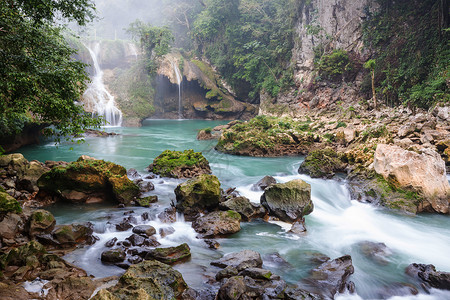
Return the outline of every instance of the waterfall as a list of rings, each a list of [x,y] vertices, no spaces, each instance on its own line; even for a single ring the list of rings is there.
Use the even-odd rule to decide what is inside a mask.
[[[131,53],[135,58],[136,62],[138,59],[138,55],[136,47],[134,43],[128,43],[129,48]]]
[[[182,103],[181,90],[182,78],[181,73],[178,67],[177,63],[172,62],[172,66],[174,70],[176,76],[175,76],[177,81],[178,87],[179,97],[178,102],[178,118],[181,119],[182,119]]]
[[[103,82],[103,72],[100,67],[98,61],[98,57],[100,50],[100,44],[96,43],[93,51],[88,45],[84,45],[88,50],[94,63],[95,73],[90,84],[89,85],[83,96],[87,101],[89,110],[92,111],[93,116],[102,116],[105,121],[104,125],[115,126],[121,126],[122,122],[122,113],[119,108],[115,105],[114,97],[108,92]]]

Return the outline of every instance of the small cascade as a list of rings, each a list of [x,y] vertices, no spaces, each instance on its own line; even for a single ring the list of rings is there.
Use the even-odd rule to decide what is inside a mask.
[[[96,43],[93,51],[88,45],[84,45],[88,50],[94,63],[95,73],[91,83],[89,85],[83,96],[87,101],[88,110],[92,112],[93,116],[101,116],[104,118],[106,126],[121,126],[122,122],[122,113],[119,108],[115,105],[114,97],[108,92],[103,82],[103,72],[100,67],[98,61],[98,55],[100,51],[100,44]]]
[[[182,116],[182,101],[181,92],[182,76],[177,64],[173,62],[172,61],[172,66],[176,76],[175,76],[177,81],[179,93],[178,110],[178,118],[180,119],[184,118]]]
[[[136,62],[138,60],[138,56],[137,49],[134,43],[128,43],[129,48],[131,53],[135,58]]]

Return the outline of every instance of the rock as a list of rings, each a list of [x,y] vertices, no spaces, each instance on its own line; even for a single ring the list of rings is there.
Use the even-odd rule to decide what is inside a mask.
[[[220,246],[220,242],[219,244],[216,240],[210,239],[204,239],[204,241],[208,246],[211,249],[218,249]]]
[[[285,259],[281,257],[279,253],[270,253],[263,256],[264,265],[268,267],[275,268],[280,268],[287,269],[292,268],[292,264],[291,266]]]
[[[246,269],[245,269],[240,272],[239,273],[240,276],[247,276],[251,278],[256,279],[270,280],[272,275],[271,271],[260,268],[257,268],[251,267]]]
[[[307,155],[305,159],[300,166],[298,172],[302,174],[307,174],[313,178],[332,178],[336,172],[344,172],[347,165],[342,161],[337,152],[330,148],[321,149],[312,151]]]
[[[154,159],[153,163],[148,168],[149,171],[165,177],[180,178],[191,178],[196,177],[202,174],[211,174],[211,170],[208,162],[201,152],[195,152],[191,149],[183,152],[167,150]]]
[[[126,169],[119,165],[101,160],[89,159],[81,157],[77,161],[64,166],[55,167],[41,176],[37,183],[39,188],[38,199],[43,199],[47,193],[61,199],[77,202],[93,202],[104,201],[112,198],[116,201],[123,204],[129,204],[139,195],[139,187],[126,177]]]
[[[161,222],[166,223],[172,223],[176,222],[176,209],[171,207],[172,208],[166,208],[162,213],[158,214],[158,217]]]
[[[148,181],[142,181],[138,183],[139,188],[141,193],[146,193],[155,189],[155,188],[152,182]]]
[[[153,226],[147,225],[140,225],[133,227],[132,232],[136,234],[143,235],[144,235],[148,237],[153,235],[156,234],[156,230]]]
[[[414,286],[410,284],[402,283],[393,283],[388,285],[381,288],[380,289],[377,293],[377,298],[382,299],[389,299],[393,297],[397,296],[405,298],[407,296],[413,296],[418,294],[419,293],[418,289]]]
[[[196,219],[192,224],[192,226],[196,232],[201,234],[204,237],[209,238],[222,236],[232,234],[240,231],[240,223],[241,217],[237,212],[231,211],[216,211],[203,216]]]
[[[416,279],[425,284],[425,286],[440,289],[450,290],[450,273],[446,272],[436,271],[435,266],[430,264],[429,265],[412,263],[405,269],[405,273],[412,277],[416,278]]]
[[[265,177],[258,181],[253,187],[254,190],[261,190],[263,191],[268,187],[272,185],[277,183],[276,179],[271,176],[265,176]]]
[[[23,168],[23,175],[20,176],[18,180],[18,189],[25,190],[32,193],[39,190],[37,183],[38,179],[45,173],[50,170],[50,169],[43,164],[37,161],[32,161]]]
[[[170,226],[166,227],[163,227],[159,229],[159,233],[161,237],[162,238],[163,238],[174,233],[175,231],[176,230],[172,227]]]
[[[125,273],[119,280],[117,285],[106,290],[101,290],[92,300],[140,299],[180,299],[183,292],[187,289],[187,285],[184,280],[181,274],[167,265],[156,261],[144,261],[135,265],[131,265]]]
[[[156,237],[152,236],[150,237],[146,239],[145,238],[144,245],[151,247],[157,247],[161,245],[157,240]]]
[[[223,279],[232,277],[238,275],[238,270],[235,268],[231,266],[228,266],[218,272],[215,277],[216,281],[220,281]]]
[[[0,190],[0,218],[2,217],[1,216],[6,214],[9,212],[17,213],[21,213],[22,209],[20,203],[15,199],[5,192]]]
[[[127,170],[127,174],[128,178],[133,179],[139,178],[140,176],[137,170],[133,168],[131,168]]]
[[[384,243],[379,243],[367,241],[365,241],[358,244],[360,248],[362,253],[367,257],[382,265],[386,265],[390,262],[386,258],[392,254],[390,250],[388,249]]]
[[[49,212],[45,210],[40,209],[33,212],[30,219],[29,232],[30,236],[32,237],[38,234],[46,234],[51,233],[55,226],[56,222],[56,221],[53,215]]]
[[[106,247],[110,248],[114,246],[118,239],[116,238],[118,237],[115,237],[105,243],[105,247]]]
[[[323,264],[311,271],[311,276],[304,281],[308,284],[307,290],[311,290],[311,292],[319,294],[332,299],[338,293],[343,293],[353,285],[346,281],[350,275],[354,273],[354,268],[352,264],[352,260],[350,256],[346,255]]]
[[[144,244],[145,240],[145,238],[140,235],[136,234],[132,234],[131,236],[126,238],[131,244],[131,245],[136,246],[142,246]]]
[[[150,204],[158,202],[158,196],[154,195],[150,196],[149,196],[142,198],[136,199],[136,204],[142,207],[150,207]]]
[[[52,234],[55,240],[61,245],[73,246],[73,245],[82,243],[91,244],[95,243],[96,238],[92,236],[93,232],[93,227],[92,223],[88,222],[87,223],[81,224],[62,225],[56,226]]]
[[[236,276],[230,278],[221,286],[217,295],[217,300],[237,300],[242,299],[241,297],[246,291],[246,285],[243,277],[241,276]]]
[[[229,266],[233,267],[238,270],[238,272],[251,267],[261,268],[263,263],[260,255],[258,252],[251,250],[241,250],[243,251],[228,254],[216,261],[211,262],[211,265],[223,268],[225,268]]]
[[[134,227],[132,226],[134,225],[130,224],[130,221],[126,219],[122,220],[121,223],[115,225],[117,226],[115,226],[117,231],[126,231]]]
[[[119,263],[124,261],[126,257],[126,254],[124,250],[122,249],[112,249],[114,250],[109,250],[102,252],[101,256],[101,260],[102,262],[113,263]]]
[[[299,288],[287,288],[285,291],[285,299],[288,300],[296,300],[300,299],[305,300],[320,300],[324,299],[321,295],[312,293],[309,292]]]
[[[446,176],[445,164],[437,152],[430,149],[423,149],[421,155],[415,152],[404,150],[397,146],[392,146],[380,144],[377,147],[374,158],[374,168],[377,173],[381,175],[388,181],[394,185],[404,188],[411,189],[419,194],[423,197],[421,202],[418,206],[418,212],[429,211],[433,211],[446,214],[449,213],[450,190],[450,186]]]
[[[291,233],[302,236],[303,235],[305,235],[306,231],[307,231],[304,222],[303,218],[302,220],[296,221],[296,222],[292,224],[291,228],[289,231],[289,233]]]
[[[51,287],[48,291],[46,299],[89,299],[93,293],[97,286],[97,283],[93,281],[91,277],[78,277],[73,276],[65,278],[59,281],[52,282]]]
[[[7,240],[5,239],[11,240],[15,238],[21,231],[21,227],[23,229],[24,225],[24,221],[22,219],[20,215],[13,213],[8,213],[3,219],[0,223],[0,238],[3,240]]]
[[[25,159],[23,155],[19,153],[15,153],[13,154],[9,154],[0,156],[0,167],[10,167],[15,170],[20,170],[26,167],[29,163],[27,159]]]
[[[438,106],[433,110],[433,115],[434,115],[440,119],[446,121],[450,121],[450,106],[446,106],[442,107]]]
[[[241,197],[236,197],[220,203],[219,208],[225,210],[232,210],[238,212],[241,216],[244,221],[248,221],[254,218],[262,218],[265,214],[265,210],[261,205],[257,204],[251,203],[248,198],[240,196]]]
[[[177,186],[175,191],[177,202],[176,206],[177,210],[188,215],[197,213],[204,210],[209,210],[217,208],[220,200],[220,182],[216,176],[204,174],[187,181]]]
[[[180,262],[186,261],[191,257],[191,253],[188,244],[184,243],[176,247],[160,248],[152,249],[148,251],[145,257],[146,260],[154,259],[166,264],[174,264]]]
[[[294,223],[313,211],[313,204],[311,200],[311,186],[302,180],[298,179],[285,183],[272,185],[266,189],[261,197],[261,204],[268,210],[269,214],[274,216],[285,222]]]
[[[411,122],[405,124],[399,128],[398,133],[397,133],[400,138],[403,138],[409,135],[410,134],[414,133],[414,132],[416,129],[416,124]]]

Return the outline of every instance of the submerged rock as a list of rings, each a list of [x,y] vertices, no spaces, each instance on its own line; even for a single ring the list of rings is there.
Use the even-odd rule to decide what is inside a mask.
[[[388,262],[387,257],[391,255],[392,253],[387,247],[384,243],[378,243],[369,241],[365,241],[358,244],[360,248],[362,253],[367,257],[371,259],[380,264],[384,265],[388,264]]]
[[[267,188],[261,198],[261,203],[269,212],[269,214],[274,216],[285,222],[293,223],[302,219],[305,215],[310,214],[313,210],[313,204],[311,200],[311,186],[302,180],[299,179],[293,180],[286,183],[275,184]]]
[[[431,288],[429,287],[440,289],[450,290],[450,273],[446,272],[436,271],[435,266],[430,264],[429,265],[412,263],[405,269],[405,273],[412,277],[416,278],[419,281],[425,284],[426,287]]]
[[[149,171],[165,177],[180,178],[191,178],[196,177],[202,174],[211,174],[211,170],[208,162],[201,152],[195,152],[191,149],[183,152],[177,151],[166,150],[161,154],[155,158],[152,164],[148,168]]]
[[[235,233],[240,231],[240,224],[241,216],[236,212],[230,210],[228,211],[217,211],[213,212],[201,217],[197,218],[192,224],[192,226],[196,232],[201,234],[203,237],[207,238],[218,237]]]
[[[188,215],[197,213],[206,210],[212,210],[218,207],[220,199],[220,182],[216,176],[204,174],[187,181],[177,186],[175,191],[177,202],[176,206],[177,210]]]
[[[255,184],[254,184],[252,188],[255,190],[261,190],[263,191],[268,187],[272,185],[277,183],[276,179],[271,176],[266,176],[260,180]]]

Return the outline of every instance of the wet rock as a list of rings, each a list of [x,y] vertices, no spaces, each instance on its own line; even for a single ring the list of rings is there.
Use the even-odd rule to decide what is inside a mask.
[[[342,293],[348,290],[355,289],[352,283],[347,281],[349,276],[354,273],[354,268],[352,264],[351,256],[347,255],[324,263],[311,271],[311,276],[303,281],[309,286],[306,289],[329,298],[333,298],[338,293]]]
[[[240,276],[247,276],[251,278],[256,279],[270,280],[272,275],[271,271],[265,269],[259,268],[250,267],[250,268],[245,269],[240,272],[239,273]]]
[[[30,226],[29,233],[32,237],[38,234],[46,234],[50,233],[54,229],[56,222],[56,221],[53,215],[48,211],[39,209],[33,212],[30,219]]]
[[[146,260],[154,259],[166,264],[174,264],[180,262],[186,261],[191,257],[191,253],[188,244],[184,243],[176,247],[160,248],[152,249],[148,251],[145,257]]]
[[[248,198],[240,196],[242,197],[236,197],[228,200],[224,202],[220,203],[220,209],[225,210],[231,210],[235,211],[240,214],[243,221],[248,221],[254,218],[262,218],[265,214],[265,209],[261,205],[250,202]]]
[[[304,219],[300,220],[299,220],[293,223],[290,230],[289,229],[289,233],[292,233],[301,236],[305,235],[307,230],[306,229],[304,222]]]
[[[231,266],[228,266],[218,272],[215,277],[215,278],[217,281],[221,281],[222,279],[229,278],[235,276],[237,276],[239,272],[238,271],[237,269]]]
[[[410,284],[402,283],[393,283],[380,289],[377,293],[377,298],[382,299],[388,299],[395,296],[399,296],[401,297],[417,295],[419,292],[417,288]]]
[[[110,248],[114,246],[118,239],[115,237],[105,243],[105,247],[106,247]]]
[[[436,271],[435,266],[430,264],[429,265],[412,263],[405,269],[405,273],[423,283],[424,283],[425,287],[430,287],[440,289],[450,290],[450,273],[446,272]]]
[[[143,261],[143,258],[139,256],[133,256],[129,258],[128,257],[128,261],[132,264],[136,264],[139,263]]]
[[[133,168],[131,168],[127,170],[127,176],[131,179],[135,179],[139,177],[140,177],[140,176],[137,170]]]
[[[390,262],[386,258],[392,254],[392,253],[387,247],[384,243],[379,243],[367,241],[365,241],[358,244],[360,248],[362,253],[367,257],[371,259],[380,264],[385,265],[389,263]]]
[[[158,217],[162,223],[172,223],[176,222],[176,209],[171,207],[172,208],[167,208],[162,212],[159,215],[158,213]]]
[[[204,237],[208,238],[222,236],[232,234],[240,231],[240,223],[241,217],[237,212],[231,211],[216,211],[203,216],[196,219],[192,224],[192,226],[197,233],[200,233]]]
[[[134,225],[130,224],[129,220],[125,219],[120,222],[120,223],[115,226],[117,231],[126,231],[132,228],[134,227],[132,226]]]
[[[279,253],[271,253],[263,256],[264,265],[270,267],[287,269],[285,268],[292,268],[292,265],[288,263],[285,259],[281,257]]]
[[[220,246],[220,242],[219,244],[216,240],[208,239],[204,239],[204,241],[208,246],[209,248],[214,249],[218,249]]]
[[[239,272],[247,268],[253,267],[262,268],[262,260],[260,255],[258,252],[251,250],[241,250],[243,251],[228,254],[216,261],[211,262],[211,265],[223,268],[230,266],[236,268]]]
[[[145,238],[137,234],[132,234],[131,236],[126,238],[131,244],[133,246],[142,246],[144,244],[145,240]]]
[[[125,262],[121,262],[115,263],[116,266],[121,268],[125,270],[129,269],[131,265],[130,263],[123,261]]]
[[[156,234],[156,230],[153,226],[147,225],[139,225],[134,227],[133,226],[132,232],[136,234],[143,235],[149,237],[155,234]]]
[[[243,277],[241,276],[237,276],[229,278],[222,286],[221,286],[217,295],[217,299],[220,300],[236,300],[241,299],[241,297],[246,291],[246,285]]]
[[[145,207],[150,207],[151,204],[154,203],[158,202],[158,196],[154,195],[150,196],[148,196],[143,198],[139,198],[135,200],[135,201],[138,206]]]
[[[143,182],[139,182],[138,185],[141,192],[141,193],[145,193],[154,190],[155,188],[152,182],[148,181],[141,181]]]
[[[309,292],[300,288],[292,288],[288,287],[285,291],[285,299],[288,300],[296,300],[300,299],[305,300],[320,300],[324,299],[323,296]]]
[[[152,236],[150,237],[146,239],[145,238],[144,245],[146,246],[153,247],[157,247],[161,245],[157,240],[156,237]]]
[[[378,144],[374,158],[374,167],[375,171],[396,186],[397,186],[417,192],[422,200],[417,208],[417,212],[431,211],[446,214],[449,212],[450,196],[450,186],[446,176],[445,163],[437,152],[430,149],[423,149],[421,154],[414,152],[405,150],[397,146],[393,146],[382,144]],[[413,201],[418,201],[414,198]]]
[[[220,182],[216,176],[204,174],[187,181],[177,186],[175,191],[177,202],[176,206],[177,210],[187,215],[194,214],[206,210],[211,210],[217,208],[219,204],[221,192],[220,191]]]
[[[181,274],[167,265],[156,261],[144,261],[138,264],[130,266],[123,276],[119,280],[118,284],[111,288],[102,290],[91,300],[120,299],[179,299],[187,286]]]
[[[24,227],[24,222],[21,217],[20,215],[13,213],[8,213],[3,219],[0,223],[0,238],[4,240],[9,239],[14,239],[21,231],[20,229]]]
[[[331,178],[338,172],[344,172],[347,165],[343,162],[337,152],[330,148],[321,149],[312,151],[307,155],[305,159],[300,166],[298,172],[301,174],[307,174],[314,178]]]
[[[93,227],[92,223],[88,222],[83,224],[79,224],[63,225],[55,226],[55,229],[52,234],[54,238],[60,245],[65,246],[71,246],[84,243],[89,244],[89,245],[95,243],[96,239],[93,235]]]
[[[272,185],[266,189],[261,197],[261,204],[268,210],[269,214],[274,216],[285,222],[294,223],[313,211],[313,204],[311,200],[311,186],[302,180],[298,179],[285,183]]]
[[[129,240],[126,240],[122,241],[117,242],[117,244],[116,245],[120,247],[128,248],[131,247],[131,242],[127,241]]]
[[[51,170],[43,164],[37,161],[31,161],[23,168],[22,175],[18,179],[17,189],[25,190],[31,193],[39,191],[37,184],[38,179],[45,173]]]
[[[164,227],[159,229],[159,233],[161,237],[162,238],[163,238],[174,233],[175,231],[176,230],[172,227],[170,226],[168,227]]]
[[[141,216],[142,220],[145,221],[149,220],[150,219],[149,214],[148,212],[144,212]]]
[[[124,261],[126,257],[126,254],[124,250],[122,249],[112,249],[114,250],[109,250],[102,252],[101,256],[101,260],[102,262],[113,263],[119,263]]]
[[[261,190],[263,191],[268,187],[272,185],[277,183],[276,179],[271,176],[265,176],[265,177],[258,181],[252,188],[254,190]]]

